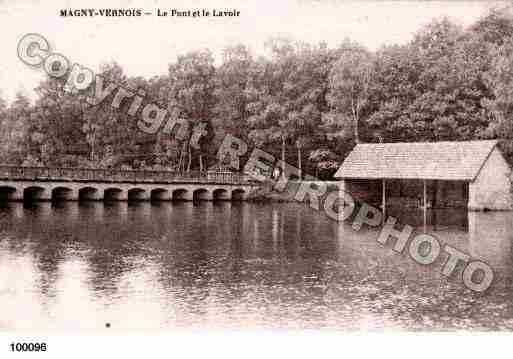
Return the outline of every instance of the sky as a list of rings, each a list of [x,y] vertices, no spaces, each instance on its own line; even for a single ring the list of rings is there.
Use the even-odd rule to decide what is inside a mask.
[[[277,36],[314,43],[325,41],[329,47],[337,47],[346,37],[357,41],[374,51],[383,44],[407,43],[418,29],[435,18],[446,16],[462,26],[468,26],[499,2],[481,1],[389,1],[299,0],[273,1],[193,0],[184,1],[172,0],[100,0],[80,1],[68,0],[0,0],[0,42],[3,46],[2,59],[0,66],[0,95],[10,102],[18,91],[34,99],[33,89],[44,77],[43,70],[30,68],[19,60],[16,53],[17,44],[21,37],[29,32],[43,35],[49,42],[53,51],[63,54],[70,60],[95,70],[105,61],[117,61],[128,75],[150,77],[166,73],[169,63],[175,61],[177,56],[193,50],[209,48],[219,62],[223,47],[240,43],[247,44],[255,55],[265,55],[264,42],[272,37]],[[241,16],[233,18],[181,18],[149,16],[132,18],[84,17],[63,18],[59,16],[60,9],[91,8],[138,8],[156,14],[157,10],[238,9]]]

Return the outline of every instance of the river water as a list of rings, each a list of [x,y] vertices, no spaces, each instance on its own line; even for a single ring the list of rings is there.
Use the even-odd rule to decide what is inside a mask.
[[[39,203],[35,204],[5,203],[0,207],[0,329],[107,329],[106,324],[118,329],[227,328],[330,328],[346,330],[442,330],[465,329],[492,330],[513,328],[513,212],[478,213],[461,210],[430,211],[428,231],[436,235],[440,240],[487,262],[495,270],[495,281],[487,292],[479,294],[465,288],[461,280],[461,271],[446,279],[441,273],[445,256],[428,266],[417,265],[406,252],[402,255],[376,242],[379,229],[365,227],[356,233],[348,223],[338,223],[302,204],[294,203],[265,204],[220,202],[180,203]],[[398,217],[402,223],[421,225],[422,213],[414,210],[403,211],[391,209],[388,213]]]

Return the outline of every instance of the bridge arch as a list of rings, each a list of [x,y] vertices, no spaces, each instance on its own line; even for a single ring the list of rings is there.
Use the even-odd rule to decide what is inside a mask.
[[[148,198],[146,195],[146,191],[145,189],[136,187],[138,188],[130,188],[127,193],[127,197],[129,201],[143,201]]]
[[[246,193],[244,189],[239,189],[241,188],[232,190],[232,194],[231,199],[235,201],[241,201],[245,199]]]
[[[150,193],[150,199],[153,201],[163,201],[170,200],[171,198],[169,191],[163,188],[154,188],[156,189],[152,189]]]
[[[209,200],[211,199],[210,194],[210,193],[207,189],[203,188],[200,188],[193,191],[193,200],[196,201],[196,200],[200,201]]]
[[[26,201],[31,201],[46,200],[47,198],[45,194],[45,188],[38,186],[29,186],[24,189],[23,194],[23,200]]]
[[[186,189],[180,188],[181,189],[177,189],[173,190],[172,195],[172,199],[175,200],[183,201],[188,199],[188,192]]]
[[[54,201],[68,201],[73,200],[73,190],[67,187],[59,186],[58,187],[54,187],[51,192],[51,200]]]
[[[212,192],[212,196],[213,200],[230,200],[230,192],[227,190],[223,188],[217,188]]]
[[[127,197],[129,201],[141,201],[147,199],[146,192],[144,189],[140,188],[130,188],[127,193]]]
[[[7,201],[14,200],[17,190],[15,187],[7,186],[0,186],[0,202],[3,201]]]
[[[98,200],[99,198],[99,191],[97,188],[91,187],[84,187],[79,189],[78,196],[79,200],[81,201]]]
[[[119,188],[108,188],[104,190],[104,197],[103,195],[104,200],[109,201],[123,200],[123,190]]]

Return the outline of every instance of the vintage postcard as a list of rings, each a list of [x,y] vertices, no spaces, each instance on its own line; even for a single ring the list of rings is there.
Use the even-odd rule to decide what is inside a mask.
[[[512,332],[513,316],[513,3],[506,1],[356,1],[331,0],[245,1],[78,1],[0,0],[2,59],[0,66],[0,332],[14,336],[0,348],[0,353],[36,352],[49,355],[60,345],[48,336],[54,333],[178,332],[183,333],[251,333],[258,342],[260,333],[326,333],[443,333]],[[37,339],[24,334],[36,331],[44,334]]]

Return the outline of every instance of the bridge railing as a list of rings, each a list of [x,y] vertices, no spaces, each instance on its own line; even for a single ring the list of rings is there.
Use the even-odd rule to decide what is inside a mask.
[[[118,182],[125,182],[174,183],[183,182],[206,183],[240,184],[250,182],[248,177],[242,174],[230,172],[204,171],[171,171],[149,170],[130,170],[108,169],[68,168],[61,168],[5,166],[0,166],[0,179],[9,180],[36,180],[47,181],[51,180],[64,181]]]

